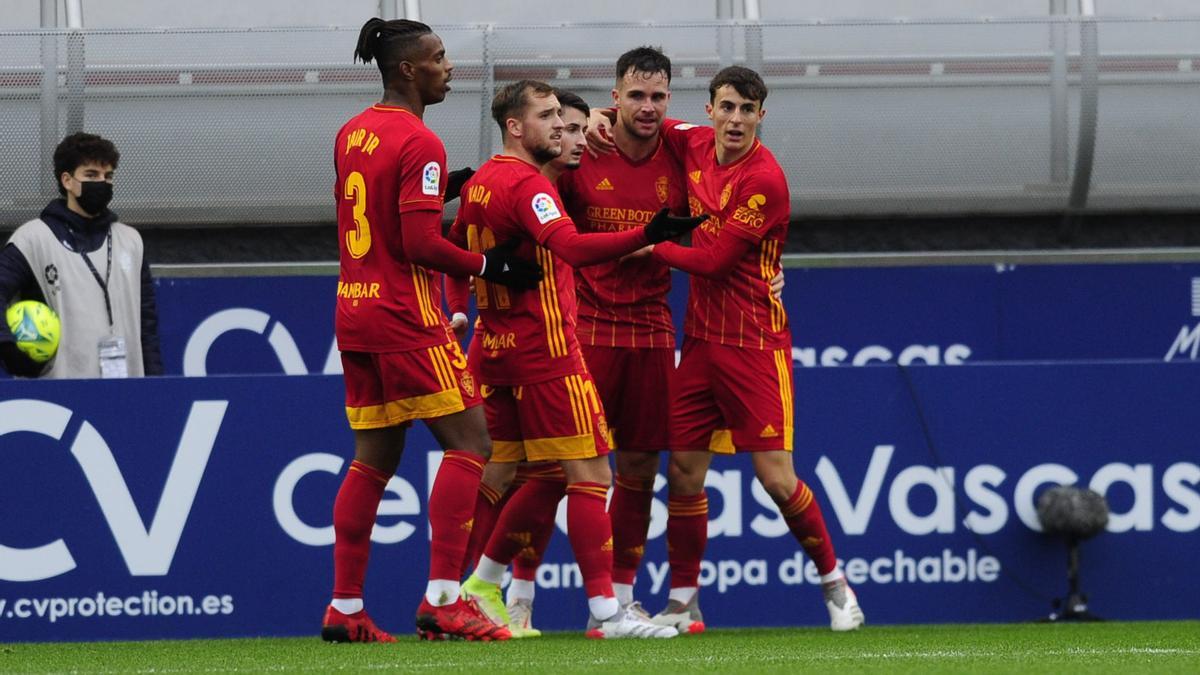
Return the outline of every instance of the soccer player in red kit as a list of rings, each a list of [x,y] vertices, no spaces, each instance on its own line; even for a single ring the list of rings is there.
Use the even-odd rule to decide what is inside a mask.
[[[704,217],[673,218],[663,210],[642,227],[618,233],[580,234],[564,210],[554,187],[539,169],[560,154],[563,123],[560,106],[552,88],[542,82],[519,81],[502,88],[493,99],[493,116],[502,129],[504,152],[485,163],[464,187],[464,197],[451,236],[475,250],[518,242],[515,252],[537,259],[545,276],[537,291],[513,292],[477,278],[475,292],[480,321],[477,333],[482,358],[472,359],[471,368],[478,375],[494,447],[491,465],[505,465],[509,482],[519,461],[559,460],[567,476],[568,534],[583,579],[589,607],[588,637],[674,637],[676,629],[652,624],[641,615],[622,610],[612,591],[612,535],[605,505],[611,474],[607,459],[609,436],[602,408],[575,333],[574,268],[610,260],[693,229]],[[501,495],[509,487],[503,483],[492,487]]]
[[[532,604],[535,594],[535,575],[554,531],[557,506],[565,494],[566,476],[558,462],[521,462],[510,487],[496,505],[499,512],[495,524],[485,541],[472,539],[472,546],[481,548],[494,569],[501,571],[512,560],[512,581],[509,586],[506,611],[502,611],[498,593],[494,593],[493,621],[508,625],[514,638],[538,637],[542,633],[532,626]],[[578,169],[587,146],[585,137],[590,109],[584,100],[572,92],[555,89],[555,95],[561,106],[564,126],[561,138],[562,154],[542,166],[542,174],[554,184],[566,173]],[[464,278],[460,287],[449,277],[447,286],[452,311],[466,312],[468,295]],[[467,360],[482,358],[480,343],[473,340]],[[489,588],[476,577],[472,577],[463,586],[465,594],[471,594],[473,583],[480,583],[485,593]],[[478,561],[480,551],[468,548],[468,564]],[[480,607],[487,613],[488,606],[481,602]]]
[[[447,191],[444,146],[421,121],[426,107],[444,100],[453,69],[440,40],[426,25],[417,22],[370,19],[361,30],[355,56],[365,62],[377,61],[385,88],[382,101],[350,119],[338,132],[334,148],[340,265],[335,323],[346,388],[346,413],[355,438],[355,455],[334,503],[334,590],[321,630],[324,640],[344,642],[391,642],[395,639],[377,627],[363,609],[362,592],[374,522],[382,492],[399,464],[408,424],[422,418],[446,451],[429,498],[431,544],[429,583],[417,614],[417,629],[424,638],[508,639],[508,629],[494,626],[473,607],[459,599],[459,570],[466,546],[477,487],[491,448],[477,389],[442,313],[433,271],[478,275],[492,283],[530,289],[542,279],[539,268],[514,258],[506,248],[467,253],[440,237],[442,205]]]
[[[588,368],[593,372],[616,444],[616,470],[610,510],[614,540],[614,589],[623,607],[634,602],[633,587],[646,542],[660,451],[667,449],[671,380],[675,366],[675,336],[667,295],[671,286],[669,266],[648,256],[637,255],[577,270],[577,290],[579,301],[579,337]],[[664,206],[681,215],[687,213],[686,190],[679,165],[659,136],[670,98],[671,62],[662,52],[651,47],[638,47],[619,56],[616,66],[616,82],[612,95],[617,117],[612,129],[616,152],[585,157],[579,169],[559,178],[559,191],[575,224],[584,232],[621,231],[638,227]]]
[[[792,339],[783,305],[770,293],[769,280],[778,273],[789,221],[790,201],[785,174],[771,153],[755,136],[768,90],[759,75],[750,69],[734,66],[721,70],[710,83],[707,110],[713,126],[666,123],[663,137],[684,163],[692,215],[709,214],[709,219],[693,233],[691,248],[668,242],[654,246],[652,258],[691,273],[691,286],[671,420],[668,541],[671,582],[668,606],[652,620],[689,633],[705,629],[698,605],[698,575],[707,537],[707,502],[703,483],[712,458],[709,450],[733,449],[751,454],[757,477],[779,508],[792,533],[817,566],[833,631],[853,630],[864,622],[863,613],[838,564],[821,511],[810,488],[796,476],[792,457],[793,429]]]

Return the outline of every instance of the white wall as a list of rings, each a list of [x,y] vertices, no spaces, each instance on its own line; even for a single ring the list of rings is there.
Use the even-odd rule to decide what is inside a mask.
[[[367,18],[380,14],[381,0],[83,0],[85,27],[96,28],[297,26],[361,25]],[[566,0],[421,0],[422,20],[434,24],[480,23],[505,23],[510,24],[613,21],[654,21],[658,22],[706,20],[717,18],[717,0],[661,0],[623,4],[617,11],[617,4]],[[1049,0],[759,0],[763,19],[1021,16],[1048,14]],[[1179,15],[1200,13],[1200,4],[1193,0],[1095,0],[1099,13],[1113,15]],[[39,27],[41,0],[0,0],[0,29],[30,29]],[[403,0],[383,0],[386,7],[403,6]],[[60,24],[64,17],[63,0],[58,0]],[[741,1],[734,0],[735,14],[741,16]],[[1072,8],[1078,5],[1075,0],[1067,1]]]

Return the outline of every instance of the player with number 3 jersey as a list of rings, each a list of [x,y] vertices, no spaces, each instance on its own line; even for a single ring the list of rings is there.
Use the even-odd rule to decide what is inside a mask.
[[[429,497],[431,548],[428,584],[415,618],[419,634],[428,639],[502,640],[511,637],[507,628],[496,626],[459,598],[459,569],[467,544],[476,490],[491,449],[477,388],[465,369],[466,361],[443,316],[435,272],[478,275],[495,283],[523,289],[538,284],[542,275],[535,265],[515,260],[505,248],[470,253],[448,243],[440,234],[442,207],[450,185],[442,143],[422,122],[426,107],[444,100],[453,68],[437,35],[426,25],[414,21],[370,19],[361,30],[355,56],[365,62],[376,60],[385,86],[382,100],[348,121],[337,134],[334,147],[340,267],[334,327],[344,371],[347,416],[355,438],[355,454],[334,503],[334,596],[325,614],[321,637],[334,642],[395,642],[389,634],[378,628],[364,610],[363,588],[375,515],[383,492],[401,459],[407,425],[423,419],[446,451]]]

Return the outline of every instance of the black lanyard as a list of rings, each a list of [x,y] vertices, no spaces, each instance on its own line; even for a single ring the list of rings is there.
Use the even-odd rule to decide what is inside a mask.
[[[98,271],[87,254],[81,248],[79,252],[85,263],[103,292],[109,325],[110,329],[114,324],[111,301],[108,286],[111,272],[112,252],[112,235],[110,230],[106,237],[107,257],[106,272],[103,280],[99,275]]]

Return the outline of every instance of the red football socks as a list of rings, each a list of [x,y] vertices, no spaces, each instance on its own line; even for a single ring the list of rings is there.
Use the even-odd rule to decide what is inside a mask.
[[[612,586],[612,533],[610,520],[606,512],[607,486],[598,483],[580,482],[566,486],[567,501],[568,537],[582,576],[586,594],[589,599],[599,597],[613,598],[614,594]]]
[[[614,544],[613,582],[621,584],[633,585],[637,571],[643,556],[651,515],[653,496],[653,479],[626,478],[619,475],[615,477],[613,496],[609,508]]]
[[[473,522],[467,546],[461,559],[459,573],[453,578],[460,578],[473,568],[478,561],[481,551],[491,534],[500,512],[499,503],[503,495],[484,483],[480,482],[476,491],[468,493],[474,495],[474,511]]]
[[[811,490],[802,480],[798,480],[796,488],[791,497],[785,502],[778,505],[791,532],[815,564],[819,574],[824,575],[830,573],[836,568],[836,557],[821,510]]]
[[[697,495],[683,496],[670,495],[668,502],[668,510],[669,514],[667,532],[668,558],[671,571],[670,588],[694,588],[698,586],[700,567],[707,541],[708,507],[707,495],[703,491]]]
[[[391,477],[381,471],[353,460],[335,499],[333,513],[335,535],[334,554],[334,579],[333,598],[338,599],[348,599],[361,598],[370,549],[370,535],[376,520],[377,509],[384,489]]]
[[[456,580],[461,579],[461,568],[474,527],[472,518],[485,460],[480,456],[469,452],[457,450],[446,450],[429,498],[429,518],[431,530],[430,567],[429,579]]]
[[[525,560],[534,562],[535,570],[552,534],[558,503],[565,493],[565,481],[551,479],[529,478],[510,497],[501,512],[484,552],[488,558],[504,564]]]
[[[537,572],[554,532],[558,504],[565,495],[566,479],[560,467],[556,464],[548,469],[532,470],[527,478],[528,483],[535,484],[528,488],[532,492],[526,497],[531,500],[535,499],[542,504],[538,508],[529,507],[538,514],[539,521],[531,525],[533,536],[531,549],[524,550],[513,559],[512,566],[513,578],[528,581],[534,581]]]

